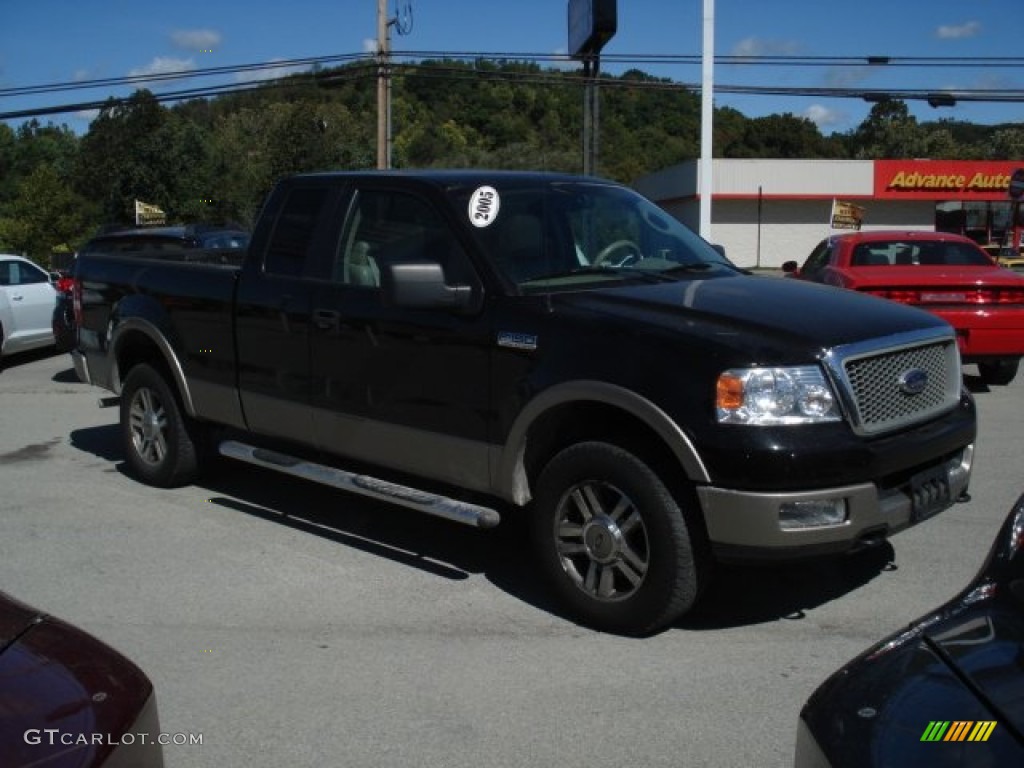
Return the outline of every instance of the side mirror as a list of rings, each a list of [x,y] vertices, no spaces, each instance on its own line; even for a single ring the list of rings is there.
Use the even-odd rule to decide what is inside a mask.
[[[435,262],[407,262],[385,265],[382,276],[382,286],[386,303],[401,307],[419,309],[450,309],[461,310],[468,309],[472,302],[472,287],[468,285],[447,285],[441,265]]]
[[[795,275],[798,271],[798,263],[794,260],[790,260],[784,262],[781,266],[782,271],[787,274],[793,274]]]
[[[711,247],[723,257],[727,258],[725,246],[721,244],[711,243]]]

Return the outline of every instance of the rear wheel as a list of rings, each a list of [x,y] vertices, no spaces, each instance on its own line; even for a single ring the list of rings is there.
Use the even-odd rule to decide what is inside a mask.
[[[985,362],[979,362],[978,367],[980,375],[985,384],[1003,386],[1010,384],[1017,374],[1019,365],[1019,357],[1018,359],[1000,360]]]
[[[161,487],[175,487],[191,483],[198,475],[198,447],[202,431],[200,426],[183,415],[176,396],[164,377],[158,370],[147,364],[140,364],[131,369],[122,388],[120,417],[123,443],[128,465],[135,476],[148,484]]]
[[[704,575],[682,509],[654,471],[642,459],[612,444],[586,441],[569,447],[557,454],[544,469],[538,481],[533,530],[543,572],[561,601],[583,623],[601,630],[633,635],[646,635],[664,627],[693,607]]]

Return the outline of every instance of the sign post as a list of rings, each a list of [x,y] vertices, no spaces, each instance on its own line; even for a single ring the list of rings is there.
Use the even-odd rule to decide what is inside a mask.
[[[614,35],[617,29],[616,0],[568,0],[568,39],[570,56],[583,61],[585,86],[584,94],[583,173],[589,175],[596,174],[599,140],[599,103],[597,87],[601,49]]]
[[[1012,202],[1011,207],[1011,235],[1010,252],[1007,256],[1018,259],[1021,255],[1021,232],[1023,228],[1021,220],[1021,199],[1024,194],[1024,168],[1018,168],[1011,174],[1007,192]]]

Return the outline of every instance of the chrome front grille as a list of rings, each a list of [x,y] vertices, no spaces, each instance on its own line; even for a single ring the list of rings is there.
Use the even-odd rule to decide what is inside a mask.
[[[835,348],[826,357],[826,365],[838,389],[854,430],[860,434],[871,435],[884,433],[928,420],[954,407],[959,401],[961,386],[960,362],[955,339],[951,333],[917,334],[886,339],[883,345],[874,349],[864,344]]]

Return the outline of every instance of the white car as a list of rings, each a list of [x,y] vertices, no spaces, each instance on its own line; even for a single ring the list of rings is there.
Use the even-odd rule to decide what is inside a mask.
[[[48,273],[27,259],[16,255],[0,254],[0,354],[4,357],[13,353],[54,345],[52,324],[56,298],[56,291]]]

